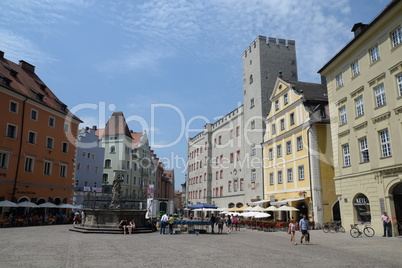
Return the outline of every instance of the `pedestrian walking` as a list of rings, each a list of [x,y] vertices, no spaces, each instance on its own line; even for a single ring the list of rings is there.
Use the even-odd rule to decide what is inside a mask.
[[[288,235],[289,233],[291,236],[291,238],[290,243],[296,245],[298,244],[295,241],[295,234],[296,226],[295,221],[296,220],[292,219],[290,224],[289,225]]]
[[[228,214],[225,219],[225,223],[227,228],[227,233],[230,234],[231,232],[231,227],[232,223],[231,218]]]
[[[382,216],[381,217],[381,221],[383,221],[383,226],[384,232],[383,237],[386,237],[387,234],[389,238],[390,236],[391,238],[390,229],[390,219],[388,215],[387,216],[387,212],[384,212]]]
[[[170,216],[169,219],[168,224],[169,222],[169,234],[172,235],[173,233],[174,218],[172,214],[168,215]]]
[[[302,233],[302,237],[301,238],[300,243],[303,244],[303,238],[305,239],[305,243],[307,246],[308,240],[308,229],[309,225],[308,221],[305,214],[304,216],[303,214],[303,218],[300,220],[299,224],[299,228]]]
[[[161,234],[163,234],[161,233],[165,234],[165,229],[169,219],[166,213],[162,216],[161,221],[160,235]]]
[[[74,226],[79,224],[80,216],[80,215],[79,211],[76,211],[74,215],[74,221],[73,226]],[[45,223],[47,220],[47,213],[45,216]]]
[[[237,216],[233,217],[233,223],[235,230],[236,232],[237,230],[238,221],[237,223],[237,217],[235,217]]]
[[[222,233],[221,234],[223,233],[223,229],[224,219],[221,217],[219,217],[217,221],[218,229],[218,233]]]

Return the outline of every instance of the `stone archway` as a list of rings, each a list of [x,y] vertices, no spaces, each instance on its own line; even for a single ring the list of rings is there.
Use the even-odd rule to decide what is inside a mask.
[[[339,200],[337,200],[332,207],[332,220],[335,221],[341,221],[341,217],[340,208]]]
[[[402,183],[398,183],[400,184],[396,185],[392,193],[393,193],[394,204],[395,208],[395,213],[399,235],[402,235]]]
[[[60,197],[56,197],[53,201],[54,204],[59,205],[63,202],[62,201]]]
[[[236,207],[239,208],[243,207],[243,203],[238,203],[237,202]]]
[[[308,217],[309,213],[307,204],[303,201],[299,201],[296,206],[297,209],[299,209],[299,211],[296,211],[296,220],[298,221],[304,216],[302,215],[306,215],[306,216],[308,220]]]
[[[38,205],[45,203],[46,203],[46,199],[42,197],[38,199],[36,203]]]

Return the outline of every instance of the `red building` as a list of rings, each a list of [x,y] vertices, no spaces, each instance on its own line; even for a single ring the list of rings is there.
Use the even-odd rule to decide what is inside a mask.
[[[71,203],[73,190],[74,162],[76,149],[75,142],[78,126],[82,121],[73,115],[67,108],[35,73],[35,67],[25,61],[21,61],[17,64],[4,58],[4,52],[0,51],[0,134],[0,183],[0,200],[11,200],[16,202],[25,201],[30,201],[38,204],[46,202],[61,203]]]

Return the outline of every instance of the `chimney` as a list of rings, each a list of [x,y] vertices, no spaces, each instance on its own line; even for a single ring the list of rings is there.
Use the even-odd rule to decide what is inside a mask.
[[[362,31],[364,31],[367,25],[368,24],[364,24],[360,22],[358,23],[356,23],[353,27],[351,31],[354,32],[354,37],[358,36]]]
[[[321,83],[322,85],[326,85],[327,84],[326,79],[326,77],[325,76],[321,76]]]
[[[0,59],[3,59],[4,57],[4,52],[2,51],[0,51]]]
[[[96,131],[97,130],[97,126],[95,125],[91,128]]]
[[[279,77],[283,78],[282,77],[282,71],[279,71]]]
[[[35,73],[35,66],[32,65],[22,60],[19,61],[19,65],[22,69],[26,69],[25,70],[30,72]]]

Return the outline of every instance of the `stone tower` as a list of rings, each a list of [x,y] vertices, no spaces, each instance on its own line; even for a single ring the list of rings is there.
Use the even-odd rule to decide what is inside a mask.
[[[245,159],[244,176],[246,187],[246,200],[255,200],[263,197],[263,162],[253,158],[263,159],[262,144],[265,130],[265,120],[271,106],[270,97],[272,93],[277,77],[281,76],[286,79],[298,81],[296,56],[295,41],[291,40],[278,39],[269,37],[268,39],[264,36],[258,36],[243,53],[243,85],[244,107],[244,113],[242,154]]]

